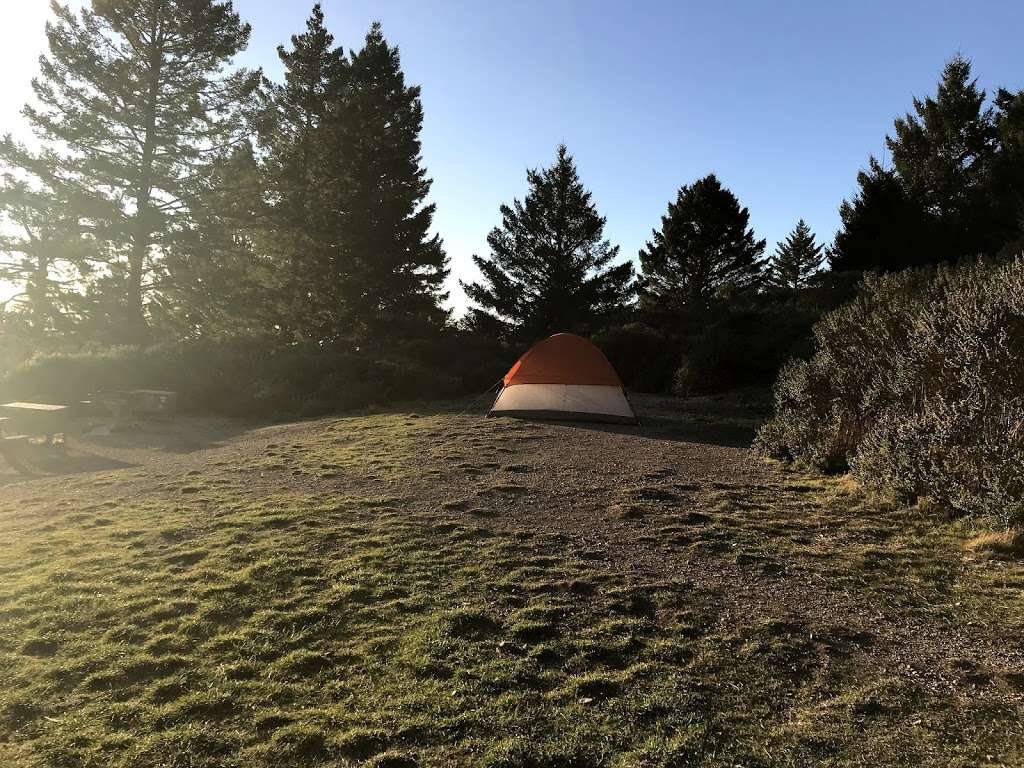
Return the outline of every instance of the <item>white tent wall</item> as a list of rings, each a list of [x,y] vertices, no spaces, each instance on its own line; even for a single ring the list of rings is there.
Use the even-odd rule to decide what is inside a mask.
[[[505,387],[498,396],[490,413],[497,416],[516,416],[557,419],[575,419],[633,424],[638,421],[622,387],[600,385],[562,384],[519,384]]]

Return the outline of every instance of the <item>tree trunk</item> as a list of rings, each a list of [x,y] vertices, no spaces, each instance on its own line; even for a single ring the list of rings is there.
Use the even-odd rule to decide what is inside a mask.
[[[144,345],[148,338],[149,330],[145,315],[142,286],[144,276],[146,251],[149,246],[139,237],[143,237],[142,227],[137,226],[129,259],[128,285],[126,300],[126,320],[127,326],[124,330],[125,340],[131,344]]]
[[[143,287],[146,270],[146,261],[152,241],[153,228],[151,199],[152,193],[152,168],[155,149],[155,130],[157,117],[160,79],[163,57],[161,36],[162,22],[159,11],[154,16],[151,28],[147,99],[144,108],[144,138],[136,190],[136,208],[132,223],[132,243],[129,258],[127,301],[127,326],[125,334],[129,343],[144,345],[149,337],[149,329],[145,314]]]
[[[29,301],[32,329],[37,338],[42,339],[48,330],[48,318],[53,314],[49,305],[50,298],[47,290],[49,278],[49,259],[43,255],[38,255],[36,261],[34,274],[29,278],[26,288],[26,293]]]

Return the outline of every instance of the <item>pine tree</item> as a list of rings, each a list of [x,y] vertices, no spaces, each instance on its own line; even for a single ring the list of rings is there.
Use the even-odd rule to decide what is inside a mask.
[[[347,187],[342,142],[336,129],[344,118],[348,60],[326,28],[320,3],[314,6],[303,33],[291,37],[291,50],[279,45],[277,53],[285,69],[283,84],[269,86],[269,109],[260,130],[266,182],[271,201],[264,242],[286,275],[279,302],[277,323],[286,335],[297,340],[318,341],[333,334],[342,323],[336,285],[343,278],[339,227],[343,213],[337,204],[337,196],[323,193]]]
[[[995,147],[995,133],[992,109],[982,109],[986,95],[971,78],[971,63],[958,55],[945,65],[936,96],[913,100],[915,115],[909,114],[894,121],[895,137],[887,137],[887,145],[892,153],[895,169],[910,195],[922,201],[928,211],[938,216],[957,216],[962,214],[969,203],[969,194],[979,187],[989,166]]]
[[[11,309],[13,302],[9,300],[0,300],[0,380],[5,379],[18,365],[40,350],[39,344],[26,317],[25,313]]]
[[[368,340],[387,338],[416,338],[439,330],[447,320],[442,287],[448,273],[446,254],[439,236],[429,234],[435,206],[424,202],[432,185],[422,164],[420,134],[423,117],[419,86],[406,86],[397,48],[388,45],[377,22],[367,34],[363,48],[352,55],[344,93],[343,110],[332,116],[328,128],[341,137],[340,156],[344,171],[322,190],[329,207],[339,211],[342,237],[338,244],[339,304],[343,305],[347,322],[335,329],[336,338],[352,340],[358,345]]]
[[[104,299],[105,305],[123,307],[124,327],[117,333],[124,341],[144,341],[148,334],[145,305],[152,277],[166,249],[188,216],[191,197],[207,168],[207,157],[235,139],[239,129],[238,108],[258,83],[257,75],[245,71],[225,76],[224,67],[248,43],[249,27],[240,21],[229,0],[96,0],[78,16],[55,1],[52,6],[57,19],[46,27],[50,52],[40,58],[41,73],[32,83],[39,105],[23,110],[38,136],[50,150],[56,176],[90,198],[87,202],[93,237],[103,243],[112,260],[109,279],[92,287],[124,292]]]
[[[859,191],[851,200],[843,201],[839,211],[842,225],[827,256],[832,271],[895,271],[929,263],[935,256],[929,241],[934,237],[928,216],[916,202],[909,197],[895,171],[883,168],[872,156],[868,169],[858,172]]]
[[[997,252],[1018,235],[1024,179],[1024,96],[1001,89],[997,94],[994,108],[984,108],[986,96],[971,77],[971,62],[958,55],[946,64],[935,96],[914,100],[914,112],[894,121],[895,135],[886,138],[893,157],[893,169],[884,169],[872,156],[868,169],[858,173],[859,192],[839,208],[843,224],[828,255],[832,270],[873,270],[890,271]]]
[[[166,272],[174,278],[157,283],[150,306],[150,314],[154,325],[173,337],[267,336],[280,319],[276,304],[284,291],[283,281],[288,275],[269,254],[264,226],[265,205],[261,174],[252,145],[248,142],[243,142],[215,161],[203,189],[195,194],[188,228],[181,231],[165,253]]]
[[[801,218],[786,239],[778,244],[775,253],[770,259],[766,275],[767,286],[782,290],[796,290],[806,287],[810,278],[821,268],[823,246],[816,243],[814,235],[805,221]]]
[[[486,238],[491,251],[489,258],[472,256],[483,277],[482,282],[461,283],[469,298],[481,308],[475,310],[475,324],[498,333],[504,340],[521,345],[559,331],[589,333],[599,330],[629,301],[633,290],[633,269],[631,263],[613,264],[620,250],[603,237],[606,219],[600,215],[580,180],[572,157],[564,145],[558,147],[557,159],[549,169],[527,171],[529,190],[524,200],[501,206],[502,223]]]
[[[670,203],[659,230],[653,230],[652,239],[639,254],[642,270],[640,295],[642,307],[649,313],[670,317],[687,311],[705,309],[716,295],[730,294],[758,288],[763,278],[765,240],[756,240],[749,224],[749,211],[741,206],[733,193],[722,186],[715,175],[711,174],[679,190],[676,201]]]
[[[997,145],[997,135],[992,108],[984,109],[986,94],[971,77],[971,62],[958,55],[945,65],[936,96],[913,100],[914,112],[894,122],[895,137],[886,137],[896,173],[909,198],[920,206],[931,222],[935,235],[928,244],[932,261],[951,260],[992,250],[990,221],[985,197],[987,177],[990,172]]]
[[[1007,244],[1007,251],[1020,253],[1024,242],[1024,90],[1014,92],[1000,88],[995,99],[996,110],[995,123],[999,139],[999,146],[989,183],[989,199],[991,203],[994,222],[993,233],[998,240]]]
[[[90,273],[96,254],[95,248],[85,234],[79,220],[72,190],[48,172],[48,157],[33,154],[7,136],[0,143],[0,153],[10,161],[15,159],[21,173],[5,172],[0,179],[0,281],[18,285],[21,291],[7,303],[23,314],[29,336],[37,344],[71,334],[82,310],[79,289],[82,280]]]

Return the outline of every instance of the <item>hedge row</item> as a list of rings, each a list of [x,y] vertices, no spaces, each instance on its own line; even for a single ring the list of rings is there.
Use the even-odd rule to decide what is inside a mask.
[[[958,513],[994,516],[1007,526],[1024,523],[1024,256],[1001,264],[977,264],[867,277],[855,300],[825,316],[815,327],[816,353],[808,360],[789,363],[780,374],[774,389],[776,416],[760,431],[755,446],[767,455],[830,470],[850,468],[863,483],[907,501],[924,497]]]
[[[182,410],[199,413],[268,417],[323,414],[400,400],[437,399],[465,393],[478,384],[474,370],[457,370],[444,363],[446,350],[401,348],[388,354],[364,354],[334,351],[311,346],[275,346],[253,339],[235,339],[226,341],[193,341],[147,348],[119,347],[78,352],[37,355],[15,368],[0,384],[0,395],[5,399],[28,399],[64,403],[75,402],[98,390],[147,388],[177,391]],[[479,380],[489,377],[494,364],[481,363],[485,369]]]

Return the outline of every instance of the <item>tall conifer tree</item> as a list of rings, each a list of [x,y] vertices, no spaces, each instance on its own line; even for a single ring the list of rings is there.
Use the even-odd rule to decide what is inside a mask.
[[[991,219],[986,193],[986,181],[991,171],[997,145],[997,134],[992,109],[984,107],[986,95],[972,78],[970,61],[958,55],[945,64],[935,97],[914,98],[914,112],[896,120],[894,124],[895,135],[886,139],[892,155],[894,168],[911,200],[917,203],[931,220],[929,228],[935,235],[925,246],[932,251],[932,260],[951,260],[992,250]]]
[[[336,191],[347,186],[342,141],[335,128],[344,118],[348,62],[343,51],[326,28],[320,3],[313,7],[304,33],[292,36],[290,50],[280,45],[277,53],[285,69],[283,84],[268,86],[270,108],[260,130],[266,181],[271,204],[264,242],[285,275],[278,304],[278,324],[286,335],[297,340],[319,341],[334,334],[340,323],[341,306],[337,288],[345,273],[340,243],[342,211]]]
[[[103,243],[112,260],[104,287],[124,293],[104,301],[122,312],[116,336],[125,341],[144,341],[147,337],[146,295],[167,246],[174,240],[188,216],[192,194],[208,168],[207,158],[235,139],[239,128],[237,108],[257,84],[257,76],[247,72],[225,73],[226,64],[248,43],[249,29],[233,10],[231,0],[96,0],[78,15],[54,0],[55,20],[47,25],[49,52],[40,58],[41,74],[32,83],[38,103],[23,110],[36,133],[50,150],[47,160],[55,177],[91,198],[86,205],[94,239]],[[5,153],[0,159],[10,164],[18,159]]]
[[[1014,92],[1000,88],[995,99],[996,110],[995,123],[999,139],[999,145],[989,185],[989,197],[996,220],[993,228],[996,235],[1003,242],[1009,241],[1007,248],[1010,252],[1021,252],[1024,248],[1024,90]]]
[[[562,144],[551,168],[527,171],[529,190],[524,200],[501,206],[502,223],[486,238],[491,251],[490,258],[472,257],[484,277],[481,282],[461,283],[469,298],[481,308],[475,310],[475,322],[481,327],[496,328],[507,342],[525,344],[555,332],[569,331],[589,333],[599,330],[630,301],[633,289],[633,269],[631,263],[613,264],[620,250],[604,238],[605,217],[600,216],[588,192],[580,180],[572,157]]]
[[[89,274],[98,255],[94,244],[84,230],[73,189],[51,173],[46,155],[36,156],[7,136],[0,143],[0,153],[21,173],[3,172],[0,181],[0,280],[19,286],[21,291],[8,303],[19,311],[35,344],[72,334],[81,318],[82,306],[80,290],[82,282]],[[35,174],[26,174],[26,168],[32,168]]]
[[[786,239],[778,244],[776,251],[770,260],[766,274],[766,282],[770,287],[783,290],[796,290],[806,287],[810,279],[821,267],[823,246],[815,242],[815,237],[810,228],[801,218]]]
[[[913,99],[914,111],[894,121],[894,135],[885,138],[893,160],[893,168],[883,168],[873,156],[868,169],[858,174],[859,192],[839,208],[843,225],[828,256],[833,270],[868,269],[889,271],[996,252],[1012,233],[1015,211],[1005,203],[1013,194],[993,186],[993,175],[1000,176],[1003,134],[995,110],[985,107],[986,94],[971,76],[971,62],[958,55],[945,64],[935,96]],[[997,99],[998,117],[1005,115],[1002,107],[1010,104]]]
[[[834,271],[894,271],[930,263],[936,257],[929,245],[931,237],[929,219],[920,205],[909,196],[895,171],[884,167],[872,156],[868,168],[858,173],[858,192],[849,200],[843,200],[839,211],[842,224],[828,253],[829,266]]]
[[[908,114],[894,121],[895,136],[886,138],[895,169],[909,194],[920,201],[928,212],[937,217],[960,219],[969,213],[974,196],[982,185],[996,147],[996,136],[992,108],[984,109],[986,94],[971,77],[971,62],[957,55],[945,65],[935,97],[913,100],[915,114]]]
[[[749,213],[730,190],[724,188],[713,173],[679,190],[676,200],[670,203],[659,229],[653,231],[651,240],[639,254],[642,269],[640,297],[642,307],[651,314],[670,317],[685,312],[705,309],[717,295],[756,289],[763,279],[765,241],[756,239],[749,225]]]
[[[440,330],[448,316],[441,307],[444,281],[448,274],[447,259],[440,236],[430,234],[435,205],[425,202],[432,183],[422,162],[420,135],[423,117],[419,86],[406,85],[397,48],[388,45],[377,22],[366,36],[362,49],[352,55],[344,93],[343,109],[331,117],[332,124],[327,127],[341,137],[340,158],[345,172],[336,176],[336,183],[324,189],[330,205],[341,213],[342,239],[339,243],[341,301],[348,321],[336,330],[337,338],[349,338],[356,343],[383,338],[414,338]]]
[[[170,277],[158,283],[149,309],[154,324],[174,337],[243,335],[250,336],[268,336],[280,318],[278,303],[283,290],[282,282],[288,275],[269,254],[264,227],[265,205],[261,174],[251,143],[243,142],[216,161],[203,189],[195,194],[190,225],[168,247],[165,257]]]

